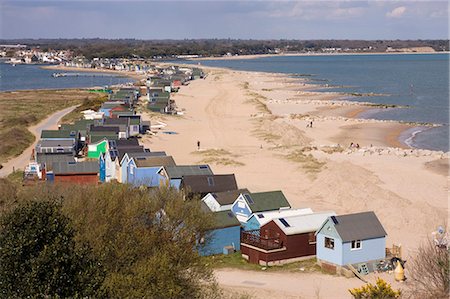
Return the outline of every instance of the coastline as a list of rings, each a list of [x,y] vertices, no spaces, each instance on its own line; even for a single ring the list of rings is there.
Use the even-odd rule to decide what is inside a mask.
[[[362,52],[348,53],[291,53],[269,54],[258,54],[248,55],[230,56],[226,56],[212,57],[214,56],[207,57],[189,58],[184,60],[192,61],[213,60],[227,60],[252,59],[268,57],[281,57],[304,56],[338,56],[361,55],[399,55],[406,54],[410,55],[437,54],[450,54],[450,52],[444,51],[436,51],[432,52],[370,52],[366,53]]]
[[[343,99],[344,94],[338,92],[316,91],[324,87],[319,84],[314,84],[308,83],[308,78],[292,78],[289,74],[265,72],[243,71],[226,68],[217,67],[201,66],[206,72],[230,72],[246,74],[255,74],[288,84],[284,88],[285,92],[291,88],[290,93],[283,94],[284,99],[289,98],[290,99],[298,97],[298,93],[303,93],[318,99],[319,102],[324,102],[323,106],[312,109],[318,111],[317,116],[322,117],[334,116],[340,118],[345,118],[358,120],[364,122],[383,122],[387,125],[380,125],[378,129],[373,131],[377,136],[380,146],[405,149],[412,149],[411,145],[404,141],[411,137],[404,134],[412,129],[421,127],[421,124],[405,124],[400,121],[380,121],[367,118],[359,118],[358,116],[368,112],[377,108],[364,103]],[[141,80],[145,78],[146,74],[137,74],[133,72],[114,70],[91,69],[71,67],[57,65],[42,67],[47,69],[67,71],[102,72],[113,74],[119,74],[130,77],[134,79]],[[191,67],[193,65],[180,63],[158,63],[161,65],[177,65]],[[271,89],[271,86],[266,86],[260,89],[261,94],[265,94],[264,90]],[[341,105],[347,107],[336,113],[336,106]],[[347,141],[348,137],[341,137],[342,141]],[[387,54],[404,54],[402,53],[384,53]],[[270,81],[265,84],[270,85]],[[369,53],[360,53],[364,55]],[[411,54],[419,54],[417,53],[408,53]]]

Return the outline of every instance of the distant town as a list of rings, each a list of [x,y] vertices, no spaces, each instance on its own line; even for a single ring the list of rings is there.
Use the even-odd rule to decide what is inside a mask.
[[[366,41],[350,40],[325,40],[303,41],[290,40],[264,41],[240,40],[190,40],[176,41],[172,40],[160,41],[125,40],[109,40],[105,39],[81,40],[74,40],[0,40],[0,57],[6,58],[11,64],[26,63],[46,63],[91,68],[102,68],[120,70],[126,68],[130,61],[137,61],[145,59],[159,60],[190,59],[210,57],[221,57],[272,54],[272,55],[289,54],[328,54],[351,53],[427,53],[449,51],[449,40],[417,40],[413,41],[389,40]]]

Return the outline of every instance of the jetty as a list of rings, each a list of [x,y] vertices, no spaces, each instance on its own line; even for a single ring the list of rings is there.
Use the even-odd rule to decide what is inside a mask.
[[[53,72],[52,77],[56,78],[61,77],[77,77],[81,76],[88,77],[112,77],[112,75],[108,74],[102,74],[84,73],[54,73]]]

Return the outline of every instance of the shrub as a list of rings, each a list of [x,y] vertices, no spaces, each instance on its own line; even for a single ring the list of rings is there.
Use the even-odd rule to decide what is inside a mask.
[[[399,298],[401,294],[401,290],[393,290],[390,284],[389,284],[382,279],[378,277],[375,285],[369,283],[359,288],[350,289],[349,291],[355,299],[390,299]]]

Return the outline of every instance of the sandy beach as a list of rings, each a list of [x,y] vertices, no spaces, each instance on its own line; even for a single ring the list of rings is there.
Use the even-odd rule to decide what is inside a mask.
[[[179,109],[183,111],[183,115],[169,116],[145,113],[145,118],[164,122],[168,126],[156,132],[156,136],[146,136],[141,141],[153,151],[163,150],[174,157],[178,165],[209,163],[216,174],[235,173],[239,187],[255,191],[282,190],[294,208],[309,207],[316,211],[333,210],[340,214],[364,211],[375,211],[388,233],[386,246],[391,247],[393,243],[402,245],[404,258],[408,259],[422,242],[429,238],[438,225],[445,225],[448,218],[448,153],[412,149],[398,141],[399,134],[412,126],[395,122],[351,118],[369,107],[332,101],[340,94],[313,92],[305,82],[289,79],[278,74],[254,73],[211,68],[207,68],[208,75],[206,79],[193,81],[173,96]],[[219,273],[219,283],[226,287],[236,287],[252,291],[263,286],[238,285],[225,279]],[[348,297],[348,278],[338,278],[344,283],[334,283],[338,296]],[[300,288],[296,295],[308,298],[312,291],[303,292]],[[304,276],[304,284],[318,279],[311,276]],[[357,287],[361,281],[352,278],[350,285]],[[351,142],[359,144],[359,148],[348,148]],[[276,298],[270,290],[266,289],[268,298]],[[322,280],[337,279],[331,276],[323,275]],[[201,150],[196,150],[197,141],[201,142]],[[401,287],[398,283],[393,282],[393,287]]]

